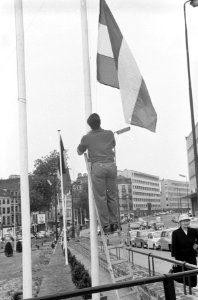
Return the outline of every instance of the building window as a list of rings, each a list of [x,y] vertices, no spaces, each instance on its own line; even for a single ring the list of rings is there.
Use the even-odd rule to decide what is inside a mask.
[[[7,212],[9,215],[10,211],[10,207],[7,207]]]
[[[5,207],[3,207],[3,214],[5,214]]]

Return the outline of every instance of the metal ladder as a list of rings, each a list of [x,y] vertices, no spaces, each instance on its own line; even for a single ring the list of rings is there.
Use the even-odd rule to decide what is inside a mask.
[[[124,250],[124,242],[121,237],[120,228],[118,233],[119,239],[119,243],[114,245],[109,245],[109,241],[111,241],[111,235],[105,235],[102,227],[101,224],[97,207],[93,195],[93,198],[95,205],[96,214],[98,222],[99,228],[100,226],[101,237],[107,262],[109,272],[113,283],[119,282],[128,281],[133,279],[133,274],[130,262],[129,262],[125,251],[122,251],[124,257],[118,259],[118,255],[112,255],[113,250],[117,251]],[[122,298],[126,299],[127,296],[131,296],[133,295],[136,297],[130,299],[134,299],[138,300],[140,299],[138,295],[137,288],[138,287],[134,287],[132,288],[123,289],[119,290],[115,290],[116,295],[118,300]],[[90,181],[90,187],[93,191],[90,168],[86,152],[84,155],[88,174],[88,177]],[[126,274],[126,273],[126,268],[128,272],[128,274]]]

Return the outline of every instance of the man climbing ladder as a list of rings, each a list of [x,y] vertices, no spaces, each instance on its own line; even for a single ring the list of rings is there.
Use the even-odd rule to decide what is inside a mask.
[[[87,122],[91,129],[92,130],[82,137],[81,141],[77,149],[78,154],[81,155],[88,150],[88,157],[91,164],[91,178],[93,187],[93,192],[97,207],[101,225],[105,234],[113,233],[118,230],[117,202],[116,189],[117,168],[115,162],[115,154],[114,150],[115,144],[115,140],[113,132],[110,130],[105,130],[101,128],[101,121],[99,115],[95,113],[92,113],[87,120]]]

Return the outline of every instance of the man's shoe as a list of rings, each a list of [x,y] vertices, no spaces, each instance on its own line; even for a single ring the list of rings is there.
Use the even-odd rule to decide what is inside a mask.
[[[113,233],[119,229],[118,224],[111,224],[111,232]]]
[[[111,231],[111,229],[109,225],[105,225],[104,227],[103,225],[103,230],[105,235],[109,234]]]

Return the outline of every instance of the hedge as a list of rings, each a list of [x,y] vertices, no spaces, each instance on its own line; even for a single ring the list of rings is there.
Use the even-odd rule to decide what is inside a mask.
[[[80,289],[91,287],[91,278],[88,271],[87,271],[82,263],[77,260],[75,256],[71,254],[70,250],[68,248],[68,261],[71,268],[72,278],[72,280],[76,287]],[[90,299],[91,297],[91,295],[84,295],[83,298],[86,299]]]

